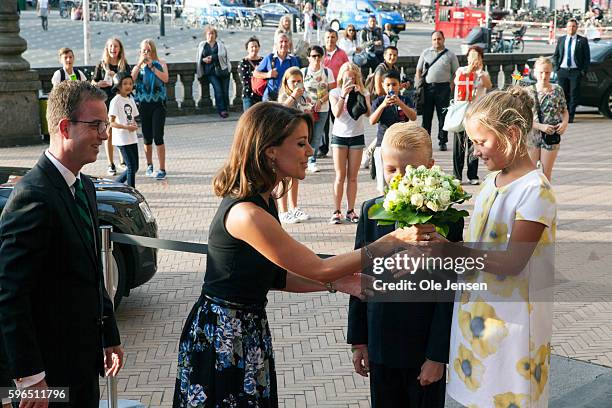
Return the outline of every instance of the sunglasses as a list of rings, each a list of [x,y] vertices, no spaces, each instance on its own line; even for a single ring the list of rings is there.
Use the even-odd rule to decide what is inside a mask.
[[[312,55],[309,55],[309,57],[314,58],[322,58],[322,55],[316,54]]]

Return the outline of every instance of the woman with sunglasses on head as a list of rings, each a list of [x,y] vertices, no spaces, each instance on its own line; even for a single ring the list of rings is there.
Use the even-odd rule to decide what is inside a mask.
[[[344,51],[347,55],[352,62],[354,57],[355,53],[360,53],[362,50],[358,45],[357,31],[353,25],[349,24],[344,31],[342,38],[338,42],[338,47]]]

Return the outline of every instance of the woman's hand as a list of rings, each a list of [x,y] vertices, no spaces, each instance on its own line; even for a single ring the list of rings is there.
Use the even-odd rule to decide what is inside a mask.
[[[302,97],[304,93],[304,89],[300,87],[295,87],[297,88],[294,88],[291,95],[297,103],[297,101],[298,99]]]
[[[139,69],[143,67],[143,65],[147,64],[148,58],[143,54],[141,54],[137,65]]]
[[[208,57],[205,57],[201,60],[206,64],[210,64],[212,61],[212,56],[206,56]]]
[[[356,86],[351,82],[345,81],[343,84],[341,94],[342,97],[344,98],[349,94],[351,90],[355,89]]]
[[[358,345],[354,346],[353,355],[352,359],[355,370],[356,373],[364,377],[368,377],[369,369],[369,356],[368,352],[367,345]]]
[[[321,101],[319,100],[316,102],[315,103],[313,108],[313,112],[319,112],[321,108]]]
[[[100,81],[99,81],[95,84],[100,88],[106,88],[112,86],[112,83],[108,81],[102,80]]]
[[[569,122],[565,121],[564,121],[556,125],[556,132],[560,134],[561,135],[563,135],[567,129],[568,125]]]
[[[556,125],[553,125],[543,124],[541,128],[541,130],[547,134],[551,135],[555,133],[557,128]]]
[[[374,280],[373,276],[357,273],[352,275],[346,276],[337,280],[332,283],[332,287],[339,292],[345,293],[363,300],[368,296],[371,296],[375,293],[371,290],[367,289],[372,287]]]
[[[440,380],[441,379],[445,369],[445,364],[433,361],[427,359],[423,365],[422,365],[420,374],[417,378],[420,382],[420,386],[425,386],[431,384]]]
[[[399,228],[384,237],[389,237],[392,239],[406,243],[410,243],[420,241],[430,241],[434,236],[436,232],[435,227],[431,224],[417,224],[410,227]]]

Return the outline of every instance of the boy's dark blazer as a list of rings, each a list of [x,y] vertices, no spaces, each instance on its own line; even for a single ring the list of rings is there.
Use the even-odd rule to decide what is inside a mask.
[[[368,303],[351,296],[349,304],[347,341],[350,344],[367,344],[370,361],[390,367],[401,368],[419,368],[427,359],[443,363],[448,362],[453,302],[424,303],[376,302]],[[377,198],[363,202],[356,236],[355,249],[358,249],[393,231],[395,226],[377,226],[377,221],[368,219],[368,210],[375,202]],[[452,242],[462,241],[463,220],[451,227],[447,238]]]

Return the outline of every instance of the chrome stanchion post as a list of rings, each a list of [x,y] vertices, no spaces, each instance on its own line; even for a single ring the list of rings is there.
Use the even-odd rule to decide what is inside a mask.
[[[113,245],[110,237],[113,227],[111,226],[100,226],[101,234],[101,251],[103,274],[106,290],[114,307],[114,298],[116,291],[116,286],[115,277],[112,270],[113,260]],[[107,376],[108,408],[118,408],[117,379],[115,376]]]

